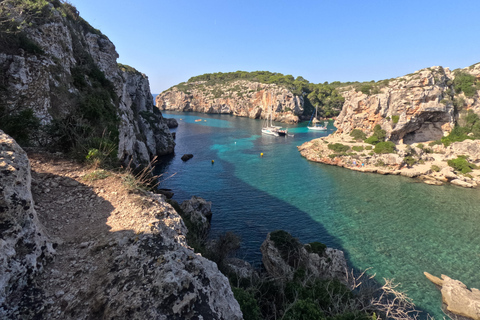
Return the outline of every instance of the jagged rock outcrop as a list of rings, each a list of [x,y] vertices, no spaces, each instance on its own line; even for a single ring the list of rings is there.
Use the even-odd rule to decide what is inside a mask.
[[[303,268],[308,274],[316,278],[325,279],[337,279],[345,283],[345,278],[347,269],[347,265],[344,254],[341,250],[326,248],[322,253],[308,252],[306,248],[297,240],[287,236],[287,241],[294,245],[289,245],[279,248],[275,241],[270,238],[272,233],[268,233],[266,240],[262,244],[260,249],[262,253],[262,261],[268,274],[274,278],[288,280],[292,280],[295,272],[299,267]],[[279,231],[275,231],[277,234]],[[282,234],[284,240],[285,238]]]
[[[167,124],[168,128],[174,128],[178,127],[178,123],[176,119],[174,118],[164,118]]]
[[[31,192],[31,183],[30,164],[26,154],[13,139],[0,130],[0,260],[0,319],[13,319],[18,317],[18,313],[22,307],[27,307],[28,290],[33,290],[32,282],[36,275],[41,272],[48,259],[54,254],[53,243],[47,236],[37,217]]]
[[[190,82],[181,84],[173,87],[160,94],[156,98],[156,106],[161,110],[184,111],[191,111],[209,113],[215,113],[232,114],[237,116],[246,117],[257,119],[264,119],[268,113],[272,112],[272,117],[274,121],[291,123],[295,123],[299,121],[299,116],[303,114],[303,97],[299,96],[295,96],[292,92],[280,86],[273,84],[266,84],[243,80],[235,81],[222,84],[210,84],[205,81]]]
[[[466,285],[445,275],[441,275],[441,279],[426,272],[423,272],[428,279],[441,288],[442,300],[446,307],[446,311],[458,315],[476,320],[480,320],[480,290],[473,288],[469,290]]]
[[[375,125],[379,124],[387,133],[387,137],[394,142],[401,141],[407,144],[434,140],[438,140],[453,129],[455,122],[455,118],[453,102],[449,100],[449,95],[452,89],[452,83],[453,73],[447,68],[434,67],[420,70],[412,74],[394,79],[386,80],[376,88],[381,92],[374,94],[367,94],[352,89],[343,93],[345,100],[344,106],[335,123],[339,133],[349,133],[354,129],[359,129],[368,134],[372,132]]]
[[[191,222],[192,226],[190,232],[194,232],[197,238],[204,242],[207,238],[210,230],[210,223],[212,215],[211,209],[212,203],[201,198],[196,196],[192,196],[190,200],[184,200],[180,206],[183,213],[183,217]]]
[[[32,110],[34,115],[41,123],[40,129],[32,132],[26,144],[45,146],[51,146],[53,142],[63,148],[66,139],[76,138],[76,144],[88,131],[99,137],[105,128],[105,135],[112,135],[118,146],[118,158],[126,165],[129,161],[134,166],[147,163],[156,155],[161,155],[173,152],[174,142],[159,110],[153,105],[147,77],[132,68],[118,65],[116,61],[118,55],[109,39],[82,19],[74,7],[67,3],[55,2],[42,11],[44,16],[25,28],[23,33],[31,44],[26,49],[4,45],[0,50],[0,77],[2,84],[0,91],[0,105],[4,114],[18,115],[25,110]],[[112,125],[103,127],[105,122]]]

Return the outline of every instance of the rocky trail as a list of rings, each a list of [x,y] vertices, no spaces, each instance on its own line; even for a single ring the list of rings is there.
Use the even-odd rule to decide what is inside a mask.
[[[186,228],[181,218],[162,196],[126,187],[122,174],[89,168],[57,155],[42,153],[29,153],[32,172],[32,193],[38,218],[41,224],[40,229],[52,242],[56,252],[34,279],[23,295],[17,315],[29,319],[111,319],[115,318],[144,319],[171,319],[179,317],[186,319],[198,319],[199,314],[212,319],[239,319],[241,315],[238,304],[234,299],[228,281],[218,270],[215,264],[194,253],[185,242]]]

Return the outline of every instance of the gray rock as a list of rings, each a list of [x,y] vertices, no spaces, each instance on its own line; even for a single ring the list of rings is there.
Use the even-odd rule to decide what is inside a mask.
[[[185,162],[191,159],[192,157],[193,159],[193,154],[184,154],[181,158],[181,160]]]
[[[170,128],[174,128],[178,127],[178,123],[176,119],[174,118],[164,118],[165,121],[169,129]]]
[[[480,320],[480,290],[473,288],[469,290],[466,285],[445,275],[441,275],[441,279],[426,272],[424,272],[425,276],[436,285],[441,288],[442,300],[446,307],[447,314],[450,316],[448,312],[475,320]],[[454,317],[449,317],[453,319]]]
[[[13,139],[0,130],[0,179],[0,224],[1,228],[0,249],[0,319],[13,318],[17,307],[28,294],[23,294],[30,289],[29,283],[43,268],[48,259],[55,253],[52,242],[47,237],[37,217],[31,192],[31,181],[30,164],[26,154]]]
[[[183,212],[185,218],[189,220],[194,226],[194,230],[190,230],[190,232],[195,232],[197,237],[201,240],[205,241],[208,236],[210,228],[210,223],[212,215],[211,208],[212,203],[194,195],[190,200],[184,200],[180,206]]]
[[[292,280],[296,270],[300,267],[306,270],[308,274],[316,278],[329,279],[337,279],[342,282],[346,282],[347,263],[344,254],[341,250],[326,248],[325,252],[321,255],[314,253],[308,253],[304,246],[299,243],[301,245],[293,252],[289,252],[290,257],[295,257],[289,261],[285,260],[280,251],[270,237],[271,233],[269,233],[266,239],[262,244],[260,249],[262,253],[262,262],[268,274],[273,278],[285,280]]]

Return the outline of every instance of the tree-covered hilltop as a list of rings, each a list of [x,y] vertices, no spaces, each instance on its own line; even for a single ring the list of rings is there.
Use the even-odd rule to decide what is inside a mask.
[[[338,115],[343,105],[344,99],[338,92],[337,87],[351,84],[337,82],[330,84],[326,82],[322,84],[317,84],[311,83],[299,75],[296,79],[291,75],[284,75],[280,73],[275,73],[267,71],[258,71],[252,72],[240,71],[224,73],[220,72],[216,73],[209,73],[193,77],[188,80],[187,84],[191,84],[198,81],[206,81],[208,85],[229,82],[237,80],[245,80],[269,84],[274,84],[285,87],[297,96],[303,96],[304,100],[304,114],[309,115],[318,107],[319,116],[328,117],[332,117]]]

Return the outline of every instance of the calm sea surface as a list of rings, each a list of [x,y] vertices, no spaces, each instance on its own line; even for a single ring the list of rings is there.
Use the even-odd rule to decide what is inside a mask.
[[[195,194],[213,202],[212,236],[228,231],[234,231],[242,237],[242,257],[257,265],[261,260],[260,246],[268,232],[279,229],[286,230],[303,242],[318,241],[345,252],[350,266],[361,270],[369,268],[379,282],[384,278],[394,278],[414,301],[418,307],[439,319],[444,315],[440,310],[441,294],[423,275],[424,270],[436,275],[444,274],[462,281],[468,286],[480,288],[479,266],[480,256],[480,191],[450,186],[431,186],[403,177],[359,173],[341,168],[310,162],[300,156],[297,147],[306,141],[332,133],[334,129],[332,122],[328,126],[328,133],[307,131],[306,124],[289,125],[289,131],[294,137],[283,138],[261,135],[262,121],[225,115],[164,112],[164,116],[178,119],[179,127],[171,130],[177,134],[175,156],[165,159],[158,169],[164,172],[163,179],[175,174],[161,183],[161,188],[171,188],[175,193],[174,199],[180,202]],[[195,156],[186,163],[179,159],[184,153],[191,153]]]

